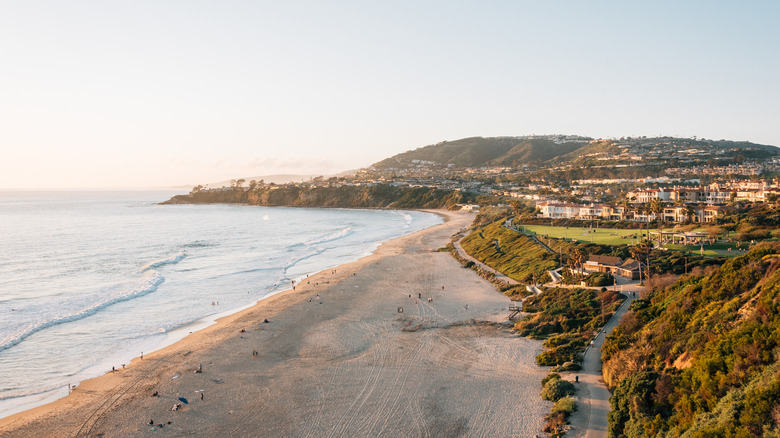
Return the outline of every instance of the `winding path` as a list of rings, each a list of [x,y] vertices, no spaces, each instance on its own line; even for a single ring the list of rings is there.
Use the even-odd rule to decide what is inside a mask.
[[[579,376],[577,399],[578,410],[570,417],[571,430],[567,435],[571,437],[586,438],[607,438],[608,422],[607,418],[610,410],[609,400],[611,395],[602,377],[601,349],[606,337],[619,323],[633,301],[644,288],[635,283],[626,283],[612,290],[618,290],[628,296],[594,340],[593,345],[587,348],[583,357],[582,370],[575,373],[569,373],[568,379],[573,381],[575,375]],[[455,241],[454,245],[460,256],[475,263],[483,269],[494,273],[498,279],[514,284],[519,283],[471,256],[463,249],[460,243],[465,237],[465,235]],[[534,236],[529,236],[549,251],[553,251]],[[577,285],[550,285],[549,286],[581,288]]]
[[[584,355],[581,372],[572,373],[568,376],[572,381],[574,374],[579,376],[577,399],[577,411],[569,418],[572,429],[567,435],[571,437],[606,438],[608,425],[607,416],[610,410],[609,400],[611,395],[602,377],[601,349],[605,340],[605,336],[617,326],[633,300],[635,299],[633,292],[638,296],[643,287],[633,284],[622,285],[622,291],[628,296],[594,340],[593,345],[588,347]]]
[[[495,274],[495,278],[499,280],[507,283],[511,285],[519,285],[519,282],[511,278],[491,267],[473,257],[466,252],[461,245],[461,241],[468,235],[465,234],[452,243],[460,256],[467,260],[472,261],[476,265],[488,272],[491,272]]]

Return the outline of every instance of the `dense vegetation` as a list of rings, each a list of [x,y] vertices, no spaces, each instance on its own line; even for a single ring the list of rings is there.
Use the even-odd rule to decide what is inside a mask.
[[[557,144],[549,140],[541,139],[521,139],[509,137],[491,138],[474,137],[451,141],[446,141],[435,145],[431,145],[397,155],[374,164],[374,167],[382,169],[398,167],[403,168],[407,167],[415,160],[428,161],[445,164],[452,164],[462,167],[479,167],[488,165],[515,166],[525,163],[539,161],[546,161],[577,150],[586,144],[580,143],[569,143]]]
[[[575,177],[645,176],[649,173],[662,172],[664,167],[681,165],[673,160],[664,165],[644,166],[640,173],[632,176],[638,166],[618,167],[604,166],[605,162],[597,159],[596,154],[619,154],[622,150],[613,140],[586,141],[587,137],[580,137],[580,141],[558,143],[547,138],[497,137],[472,137],[451,141],[446,141],[398,154],[372,165],[375,169],[404,169],[415,168],[419,162],[431,162],[462,167],[503,166],[517,167],[530,164],[537,165],[541,164],[552,165],[562,163],[571,164],[568,168],[554,170],[557,174]],[[678,143],[682,140],[686,148],[694,147],[703,151],[701,155],[731,161],[732,156],[739,155],[741,160],[772,157],[780,152],[774,146],[760,145],[746,142],[680,139],[668,137],[661,137],[643,140],[644,143],[653,144]]]
[[[725,262],[721,267],[699,268],[666,288],[659,288],[644,299],[635,301],[623,321],[608,338],[602,351],[604,379],[614,390],[609,417],[610,437],[665,437],[744,437],[777,436],[780,431],[780,304],[780,243],[763,243],[745,255]]]
[[[620,293],[605,290],[598,292],[591,289],[569,288],[549,288],[542,294],[529,297],[524,303],[524,311],[532,313],[516,323],[516,328],[521,335],[539,339],[545,339],[544,346],[548,349],[536,357],[538,364],[544,366],[562,365],[567,369],[578,368],[567,363],[576,364],[581,363],[581,352],[587,344],[616,310],[624,298]]]
[[[517,281],[530,284],[535,276],[538,283],[550,278],[546,271],[557,267],[554,253],[549,252],[529,237],[504,227],[501,220],[474,231],[461,242],[464,249],[473,257],[494,268]]]
[[[249,188],[234,187],[222,190],[212,190],[194,191],[187,195],[178,195],[165,202],[170,204],[185,203],[237,203],[266,206],[330,207],[349,208],[393,208],[397,209],[414,208],[451,208],[460,203],[485,203],[496,202],[493,197],[458,191],[439,190],[427,187],[407,188],[379,184],[371,186],[304,187],[293,185],[266,185]]]
[[[559,437],[564,435],[563,427],[567,422],[568,417],[576,408],[576,404],[574,400],[571,396],[575,393],[575,387],[571,382],[561,379],[560,375],[556,373],[552,373],[542,380],[542,388],[541,395],[542,399],[550,401],[554,403],[550,413],[545,417],[546,423],[543,431],[547,433],[552,437]]]

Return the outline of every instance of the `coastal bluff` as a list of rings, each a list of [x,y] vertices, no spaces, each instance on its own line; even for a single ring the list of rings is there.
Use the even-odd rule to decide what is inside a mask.
[[[399,187],[383,184],[360,186],[343,185],[315,186],[297,184],[277,185],[272,184],[248,188],[240,187],[194,190],[188,194],[175,196],[160,204],[196,204],[229,203],[265,206],[324,207],[339,208],[426,209],[452,209],[458,204],[475,202],[480,195],[454,190],[445,190],[427,187]]]

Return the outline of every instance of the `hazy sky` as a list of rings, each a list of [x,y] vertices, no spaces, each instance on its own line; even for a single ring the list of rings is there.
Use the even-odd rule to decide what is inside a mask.
[[[192,185],[239,177],[279,173],[333,172],[362,167],[402,151],[441,141],[466,137],[560,133],[603,137],[672,135],[739,140],[780,145],[780,1],[452,1],[123,1],[59,1],[10,0],[0,2],[0,188],[129,187]]]

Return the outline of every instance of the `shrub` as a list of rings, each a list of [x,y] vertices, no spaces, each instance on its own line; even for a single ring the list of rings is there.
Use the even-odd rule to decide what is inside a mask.
[[[555,373],[552,373],[542,379],[541,383],[542,387],[544,387],[548,381],[555,379],[559,379],[561,378],[559,374]]]
[[[611,274],[605,273],[590,273],[585,279],[586,285],[593,287],[606,286],[610,286],[614,284],[615,279]]]
[[[552,409],[552,412],[555,413],[561,412],[568,416],[570,414],[576,410],[576,403],[574,399],[570,396],[564,396],[557,401]]]
[[[566,424],[566,419],[564,413],[550,413],[545,418],[547,421],[543,429],[544,432],[547,433],[552,437],[558,437],[562,436],[561,428]]]
[[[558,378],[556,379],[551,379],[545,383],[545,385],[541,393],[541,397],[545,400],[556,402],[566,396],[574,394],[575,389],[574,385],[570,382]]]
[[[680,276],[674,274],[668,273],[670,274],[655,274],[650,277],[647,281],[647,285],[650,290],[661,290],[675,283]]]
[[[582,367],[579,363],[575,362],[567,362],[556,369],[561,372],[578,371],[582,369]]]

